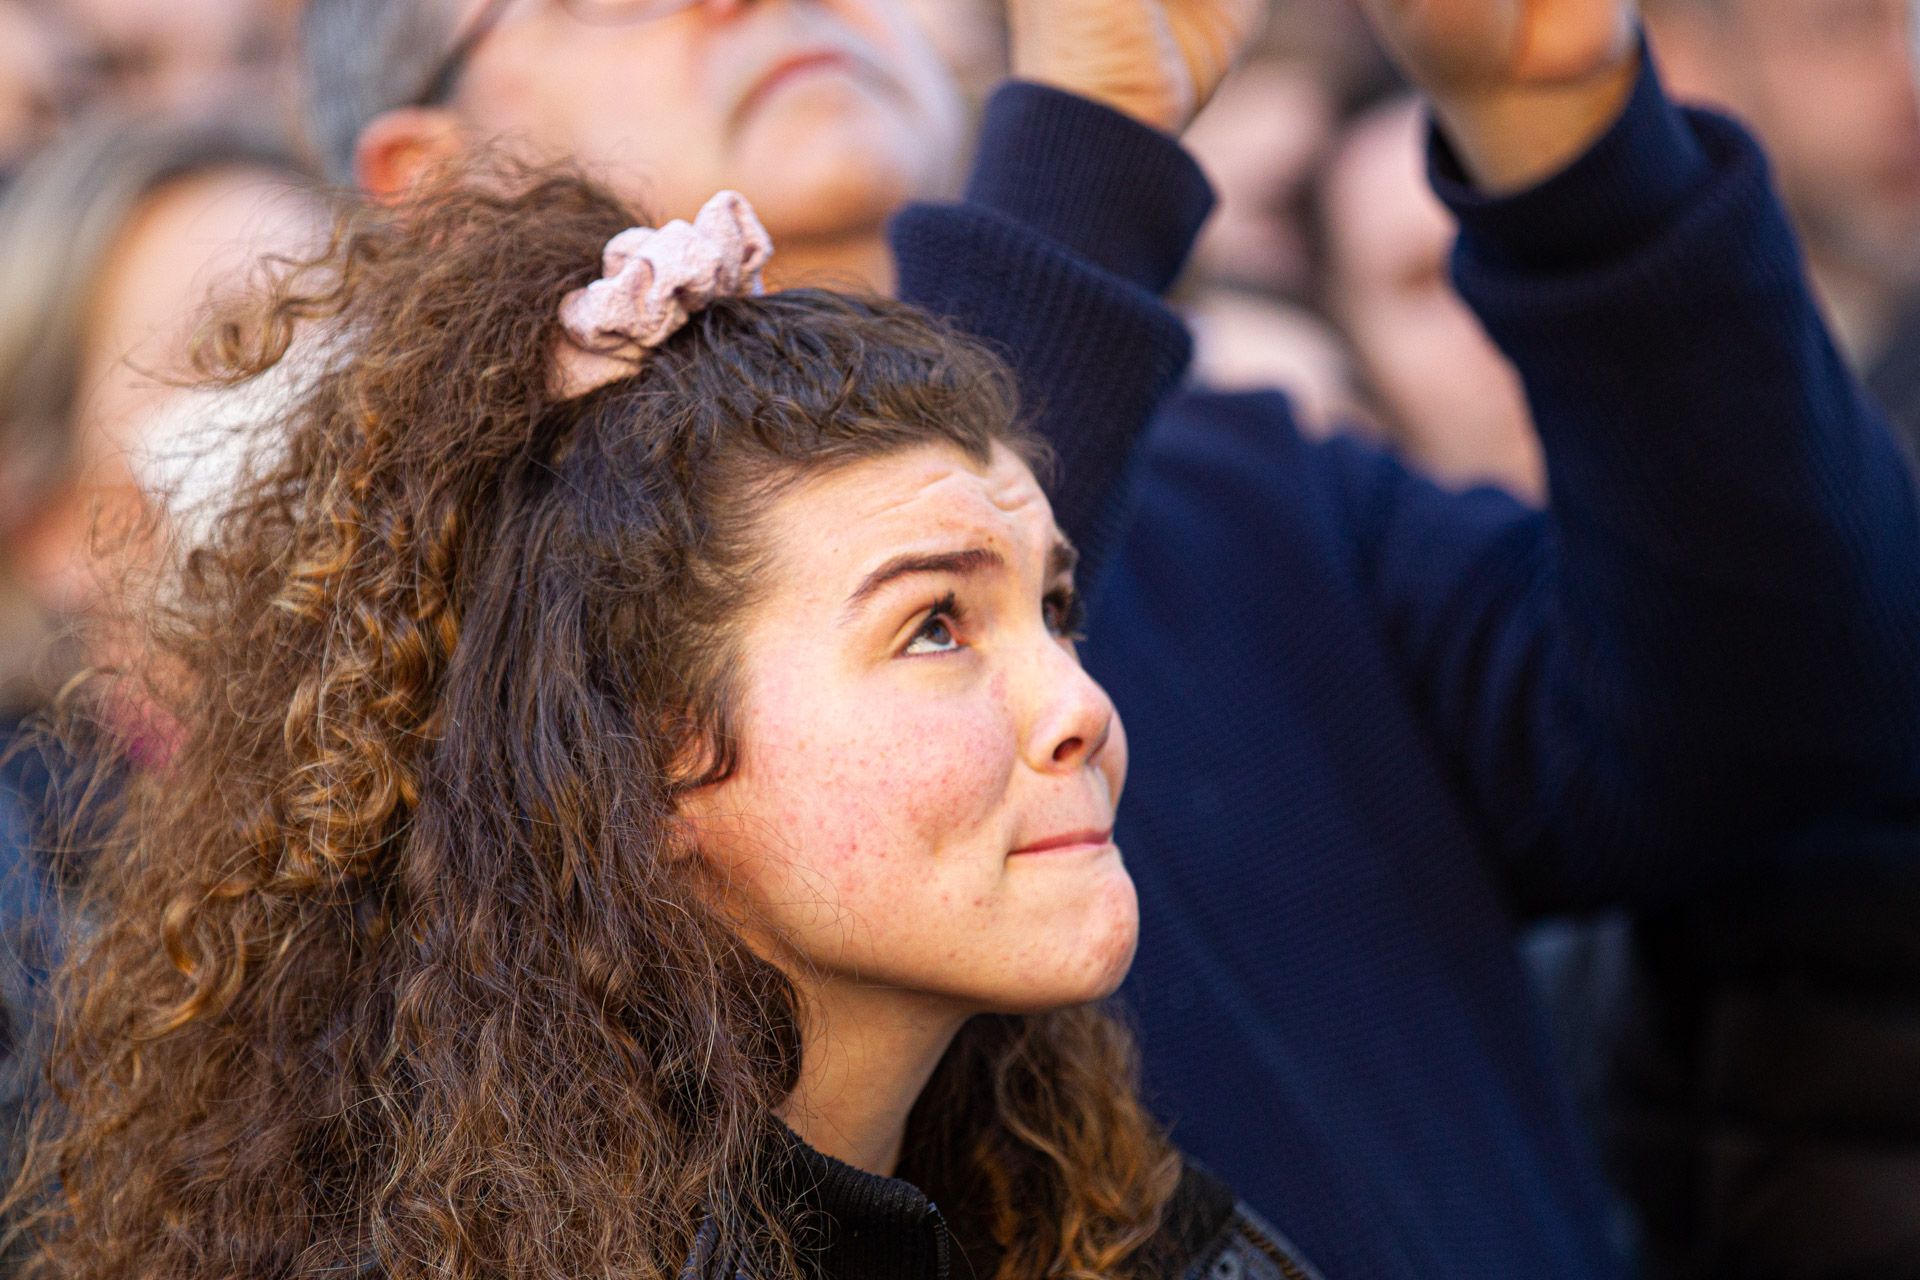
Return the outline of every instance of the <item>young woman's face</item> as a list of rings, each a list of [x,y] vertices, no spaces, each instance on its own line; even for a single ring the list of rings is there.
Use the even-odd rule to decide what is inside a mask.
[[[753,936],[804,983],[845,981],[939,998],[963,1012],[1030,1012],[1099,998],[1116,987],[1131,960],[1138,926],[1134,888],[1110,836],[1126,766],[1125,738],[1111,702],[1074,656],[1071,554],[1027,465],[1000,447],[984,468],[948,447],[931,446],[853,465],[802,484],[777,502],[764,529],[776,554],[772,585],[742,621],[739,771],[684,803],[699,845],[732,885]]]

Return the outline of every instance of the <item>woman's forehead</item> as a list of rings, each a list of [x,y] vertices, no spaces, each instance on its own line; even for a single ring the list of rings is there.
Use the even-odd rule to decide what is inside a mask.
[[[931,518],[1000,517],[1052,520],[1051,506],[1029,466],[1010,450],[996,443],[985,463],[946,443],[933,443],[848,464],[794,485],[776,506],[776,515],[794,522],[821,523],[824,532],[850,532],[855,522],[880,530],[897,521],[915,522]]]
[[[763,528],[778,555],[823,593],[836,591],[840,579],[856,580],[885,560],[905,552],[935,553],[976,548],[993,552],[1012,565],[1047,562],[1061,539],[1045,494],[1030,468],[1013,452],[997,444],[984,465],[949,445],[930,445],[855,463],[799,484],[780,497]]]

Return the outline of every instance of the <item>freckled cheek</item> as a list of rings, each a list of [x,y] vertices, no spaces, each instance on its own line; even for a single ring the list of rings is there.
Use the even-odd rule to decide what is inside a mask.
[[[910,709],[870,723],[876,736],[861,754],[863,764],[856,775],[841,778],[848,792],[861,792],[868,808],[891,816],[888,823],[901,835],[929,841],[968,834],[968,830],[998,813],[1004,802],[1016,752],[1011,732],[996,714],[915,713]]]
[[[774,819],[796,837],[804,837],[812,855],[849,869],[860,863],[930,853],[997,816],[1003,806],[1017,750],[1003,717],[970,704],[971,714],[920,699],[900,706],[875,700],[841,715],[822,715],[810,723],[769,724],[755,756],[757,769],[779,792]]]

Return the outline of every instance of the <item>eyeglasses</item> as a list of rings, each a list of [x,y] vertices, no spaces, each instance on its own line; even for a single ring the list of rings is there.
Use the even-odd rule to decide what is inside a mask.
[[[512,0],[488,0],[458,34],[425,81],[421,90],[407,100],[407,105],[421,108],[446,104],[477,47],[499,23]],[[607,26],[662,18],[694,6],[702,0],[558,0],[562,9],[579,22]]]

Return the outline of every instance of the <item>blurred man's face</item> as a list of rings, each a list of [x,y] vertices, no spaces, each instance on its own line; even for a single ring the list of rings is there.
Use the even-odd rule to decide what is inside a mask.
[[[1729,104],[1753,123],[1774,159],[1782,186],[1809,242],[1822,254],[1858,270],[1888,274],[1905,281],[1920,280],[1920,105],[1916,105],[1908,0],[1717,0],[1724,6],[1721,49],[1713,64]]]
[[[476,134],[528,142],[538,156],[574,158],[661,217],[691,217],[714,191],[730,187],[746,194],[776,238],[823,238],[872,234],[902,202],[945,192],[956,179],[964,130],[959,92],[904,6],[895,0],[706,0],[669,17],[613,22],[584,22],[555,0],[514,0],[497,28],[480,43],[458,83],[454,106]]]
[[[275,21],[274,7],[256,0],[62,0],[61,8],[72,20],[89,53],[95,82],[89,87],[123,111],[197,113],[270,97],[283,49],[282,32]]]

